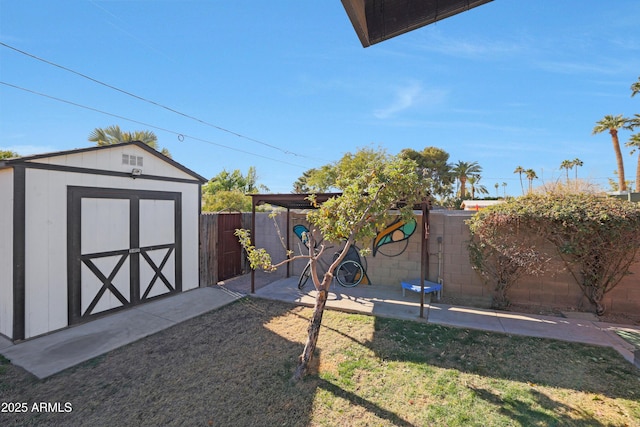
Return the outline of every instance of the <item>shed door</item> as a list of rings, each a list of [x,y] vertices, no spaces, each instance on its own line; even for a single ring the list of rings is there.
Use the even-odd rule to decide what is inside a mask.
[[[69,324],[83,322],[94,316],[142,303],[154,298],[181,292],[181,194],[177,193],[79,187],[68,187],[68,258],[69,280],[68,288],[69,312]]]

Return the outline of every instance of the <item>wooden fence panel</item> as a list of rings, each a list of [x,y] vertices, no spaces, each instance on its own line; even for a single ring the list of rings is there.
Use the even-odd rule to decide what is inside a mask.
[[[219,281],[231,278],[249,271],[248,261],[234,233],[237,228],[251,229],[251,213],[201,213],[200,218],[200,269],[199,273],[200,281],[200,286],[216,285]]]
[[[200,286],[208,286],[218,284],[218,247],[218,214],[204,213],[200,215],[200,248],[199,252],[200,260]]]

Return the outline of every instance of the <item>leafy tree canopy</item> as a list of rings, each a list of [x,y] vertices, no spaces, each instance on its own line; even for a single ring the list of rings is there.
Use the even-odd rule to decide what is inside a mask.
[[[388,155],[383,151],[370,148],[363,148],[354,153],[346,153],[340,161],[317,168],[307,170],[294,184],[294,192],[300,193],[317,192],[326,192],[334,190],[341,190],[347,186],[351,178],[356,175],[371,162],[375,162],[381,154]],[[450,155],[445,151],[436,147],[427,147],[420,151],[405,149],[400,152],[397,158],[412,160],[417,164],[417,170],[425,191],[435,197],[444,198],[451,194],[455,177],[451,171],[451,165],[447,163]]]
[[[208,181],[203,187],[203,193],[215,194],[221,191],[237,191],[248,194],[257,193],[259,189],[263,191],[269,191],[264,185],[257,185],[257,178],[256,167],[250,166],[245,177],[239,169],[236,169],[230,172],[225,169]]]
[[[231,211],[237,211],[244,212],[251,211],[252,206],[251,199],[247,194],[257,193],[259,191],[270,191],[267,187],[257,183],[257,175],[255,167],[251,166],[245,176],[237,169],[231,172],[224,170],[203,185],[202,189],[203,197],[202,210],[208,212]]]
[[[16,157],[20,157],[21,156],[17,153],[13,151],[9,150],[0,150],[0,160],[5,159],[7,159]]]
[[[252,209],[252,203],[251,198],[241,191],[235,190],[224,190],[214,193],[216,194],[207,193],[203,193],[202,211],[207,212],[250,212]]]
[[[305,193],[309,193],[311,190],[309,186],[309,180],[314,171],[316,170],[312,168],[304,172],[302,176],[301,176],[294,182],[293,187],[293,192],[300,194]]]
[[[350,239],[352,243],[374,237],[378,228],[388,221],[388,210],[398,201],[414,202],[427,195],[425,188],[432,182],[419,174],[415,161],[401,156],[389,156],[384,150],[361,149],[355,153],[347,153],[334,165],[335,185],[342,193],[341,197],[333,198],[324,203],[316,210],[308,213],[308,219],[329,242]]]
[[[418,174],[416,161],[398,156],[390,156],[384,150],[361,149],[355,153],[347,153],[341,160],[326,169],[335,175],[334,186],[342,191],[341,195],[332,198],[318,206],[306,216],[312,228],[309,237],[311,242],[310,247],[315,248],[314,241],[319,241],[321,235],[325,240],[334,242],[341,241],[345,243],[339,255],[321,277],[317,267],[317,262],[325,247],[321,244],[318,251],[312,251],[307,255],[292,256],[279,263],[274,264],[265,249],[252,247],[247,230],[235,230],[246,252],[252,267],[270,270],[293,260],[303,258],[309,260],[312,280],[317,291],[314,313],[309,326],[307,341],[294,376],[295,379],[301,379],[305,374],[312,359],[320,330],[323,313],[334,272],[354,242],[367,240],[374,237],[379,226],[387,223],[391,208],[397,207],[403,217],[411,217],[414,203],[424,200],[426,195],[423,190],[429,182]]]
[[[401,157],[410,159],[416,162],[422,176],[429,179],[430,185],[426,190],[440,199],[446,198],[452,191],[452,185],[455,179],[455,176],[452,171],[452,166],[448,163],[449,155],[446,151],[436,147],[431,146],[425,148],[421,151],[417,151],[412,149],[403,149],[400,154]]]

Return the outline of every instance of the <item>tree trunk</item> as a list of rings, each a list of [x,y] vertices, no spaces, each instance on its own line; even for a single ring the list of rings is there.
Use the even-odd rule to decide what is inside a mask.
[[[297,381],[303,378],[307,372],[309,365],[313,358],[313,356],[317,343],[321,326],[322,319],[328,295],[328,291],[331,281],[325,274],[321,288],[318,292],[314,309],[313,315],[308,328],[308,337],[302,354],[300,355],[299,362],[294,374],[293,379]]]
[[[525,194],[524,189],[522,177],[522,173],[520,171],[519,175],[521,187],[522,193],[523,196]]]
[[[618,170],[619,188],[620,191],[625,191],[627,190],[626,186],[623,159],[619,144],[617,132],[615,129],[611,129],[610,132],[612,139],[613,146],[616,157],[617,166]]]
[[[307,340],[303,352],[300,356],[298,365],[293,376],[293,380],[299,380],[304,377],[313,358],[319,335],[323,314],[326,304],[330,287],[334,277],[333,273],[337,267],[344,259],[349,249],[353,243],[354,235],[352,234],[345,243],[340,254],[332,263],[323,277],[323,281],[318,284],[315,263],[311,263],[311,274],[318,292],[312,318],[309,325]]]
[[[636,173],[635,190],[636,192],[640,192],[640,152],[638,156],[638,157]]]

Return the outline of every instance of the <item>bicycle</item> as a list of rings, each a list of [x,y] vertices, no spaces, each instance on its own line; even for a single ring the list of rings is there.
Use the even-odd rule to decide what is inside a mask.
[[[351,246],[347,252],[347,254],[342,262],[338,266],[336,269],[335,277],[339,284],[344,287],[354,287],[361,283],[366,274],[365,269],[362,265],[360,256],[356,247]],[[303,289],[311,274],[311,261],[309,261],[303,270],[299,277],[298,284],[298,289]],[[335,261],[339,256],[341,252],[339,251],[333,255],[333,261]],[[324,269],[327,270],[328,264],[320,259],[317,260],[324,265]]]

